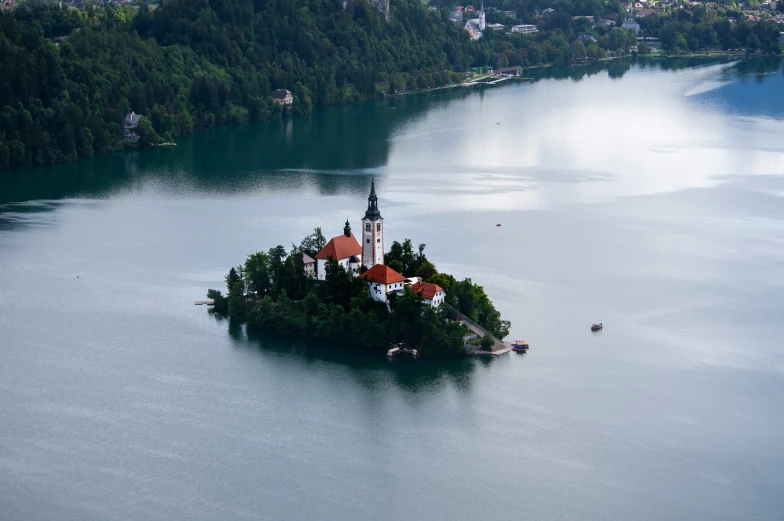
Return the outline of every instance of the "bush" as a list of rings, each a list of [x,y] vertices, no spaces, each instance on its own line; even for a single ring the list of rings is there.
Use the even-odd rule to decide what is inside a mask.
[[[486,334],[481,340],[481,346],[483,350],[487,351],[491,351],[493,346],[495,343],[494,339],[488,334]]]

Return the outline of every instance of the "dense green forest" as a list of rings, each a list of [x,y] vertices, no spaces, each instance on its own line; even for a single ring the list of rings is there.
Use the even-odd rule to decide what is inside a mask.
[[[105,7],[61,8],[52,3],[29,2],[11,12],[0,13],[0,98],[4,103],[0,116],[0,169],[54,163],[112,150],[121,145],[123,117],[131,110],[144,116],[140,125],[142,146],[191,131],[196,126],[280,116],[281,108],[269,96],[272,89],[287,88],[295,94],[293,114],[308,113],[312,108],[367,99],[376,95],[376,82],[388,81],[391,74],[426,75],[440,82],[449,81],[448,69],[463,70],[474,62],[481,46],[415,0],[395,0],[389,22],[364,0],[208,0],[169,0],[153,10],[145,6],[135,9],[107,3]]]
[[[285,87],[294,93],[294,105],[286,112],[303,115],[318,107],[353,102],[377,96],[382,86],[392,92],[436,87],[463,80],[463,72],[473,67],[519,65],[563,64],[631,53],[636,41],[630,31],[594,23],[601,16],[622,20],[626,13],[617,0],[497,0],[497,8],[517,10],[518,19],[510,19],[499,11],[488,12],[488,22],[537,24],[541,32],[532,35],[508,34],[488,29],[482,39],[474,40],[448,18],[452,2],[435,0],[443,9],[432,11],[418,0],[392,0],[389,20],[363,0],[166,0],[155,7],[83,4],[73,9],[47,0],[30,0],[11,11],[0,12],[0,170],[57,163],[127,147],[150,146],[204,126],[282,116],[282,108],[269,97],[272,90]],[[779,53],[778,25],[765,19],[752,24],[733,6],[709,10],[702,4],[639,18],[644,34],[661,38],[664,51],[678,53],[702,49],[747,47],[750,52]],[[122,140],[122,120],[130,110],[143,115],[138,128],[139,143]],[[550,4],[555,11],[537,18],[533,12]],[[577,36],[591,34],[596,41],[581,41]]]
[[[438,273],[434,265],[426,258],[422,244],[415,253],[411,241],[394,242],[385,258],[387,265],[400,267],[404,275],[422,277],[441,286],[447,292],[446,303],[436,310],[422,304],[422,298],[406,287],[404,293],[390,295],[391,314],[385,304],[370,299],[365,282],[359,277],[346,272],[344,268],[332,259],[326,266],[326,281],[318,282],[304,276],[303,253],[314,255],[324,243],[320,230],[316,230],[288,253],[282,245],[250,255],[244,264],[231,269],[226,277],[227,295],[216,289],[208,289],[207,297],[214,300],[213,312],[220,316],[226,316],[235,323],[245,323],[250,332],[261,332],[306,339],[314,339],[369,349],[386,350],[390,343],[404,342],[409,348],[416,348],[424,355],[465,355],[469,352],[464,346],[464,336],[468,334],[467,328],[454,319],[457,309],[500,339],[508,335],[510,323],[503,320],[482,287],[467,279],[460,281],[449,275]]]

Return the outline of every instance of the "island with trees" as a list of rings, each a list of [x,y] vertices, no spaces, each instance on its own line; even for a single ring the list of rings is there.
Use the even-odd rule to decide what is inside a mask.
[[[319,340],[342,346],[352,346],[383,352],[392,344],[401,343],[425,356],[458,356],[474,353],[465,340],[471,333],[463,323],[456,319],[459,313],[482,326],[490,335],[476,339],[475,343],[488,349],[495,341],[492,337],[502,339],[508,335],[510,322],[503,320],[482,287],[468,279],[458,280],[452,276],[438,271],[425,255],[423,243],[415,250],[411,240],[394,242],[384,257],[385,265],[407,277],[413,277],[436,284],[446,292],[445,302],[437,308],[423,304],[423,295],[413,290],[411,285],[403,285],[400,291],[389,294],[388,305],[370,298],[363,268],[356,274],[346,269],[333,258],[327,259],[324,281],[306,275],[305,259],[314,258],[327,242],[318,228],[289,251],[280,246],[251,254],[242,265],[231,268],[226,277],[227,294],[215,289],[208,290],[207,296],[214,304],[210,311],[237,323],[246,324],[248,331],[304,339]]]

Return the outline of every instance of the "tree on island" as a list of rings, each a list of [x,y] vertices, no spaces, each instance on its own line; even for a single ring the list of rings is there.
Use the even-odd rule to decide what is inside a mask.
[[[323,249],[327,242],[320,227],[316,227],[313,233],[305,237],[301,242],[299,247],[300,251],[306,253],[312,257],[315,257],[316,253],[322,249]]]

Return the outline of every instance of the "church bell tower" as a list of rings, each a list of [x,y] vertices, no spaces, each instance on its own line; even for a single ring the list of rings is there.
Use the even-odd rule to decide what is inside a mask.
[[[368,198],[368,207],[362,221],[362,265],[369,269],[375,265],[384,263],[383,219],[378,208],[378,203],[374,185],[374,181],[372,181],[370,194]]]

